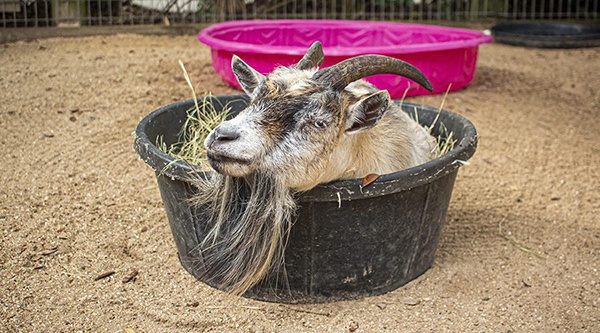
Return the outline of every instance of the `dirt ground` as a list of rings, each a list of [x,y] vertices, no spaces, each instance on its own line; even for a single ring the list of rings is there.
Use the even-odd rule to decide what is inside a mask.
[[[600,332],[600,90],[600,48],[573,50],[540,50],[498,45],[481,46],[477,74],[469,88],[449,95],[445,106],[471,119],[480,133],[480,145],[471,163],[460,170],[434,266],[420,278],[391,293],[359,300],[313,305],[279,305],[230,296],[196,281],[179,264],[153,172],[132,151],[132,133],[139,119],[158,107],[191,96],[176,61],[182,58],[199,90],[222,94],[235,92],[217,79],[210,64],[209,50],[197,42],[195,36],[175,37],[119,35],[113,36],[42,40],[0,45],[0,143],[2,171],[0,175],[0,331],[47,332],[97,331],[110,332],[265,331],[324,331],[343,332],[358,327],[357,332],[446,332]],[[411,102],[440,106],[442,95],[412,98]],[[140,272],[132,282],[121,281],[134,270]],[[97,280],[100,275],[112,272],[111,276]]]

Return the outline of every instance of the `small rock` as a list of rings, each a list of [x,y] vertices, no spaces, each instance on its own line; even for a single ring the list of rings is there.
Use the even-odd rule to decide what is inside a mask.
[[[145,226],[141,228],[141,232],[145,232],[149,229]]]
[[[188,303],[187,306],[190,307],[198,307],[200,303],[197,301],[193,301],[195,302]]]
[[[5,219],[8,218],[4,215],[0,215],[0,219]]]
[[[348,328],[350,332],[352,332],[356,331],[359,327],[359,323],[353,320],[351,320],[351,321]]]
[[[522,282],[525,288],[526,287],[531,287],[532,285],[524,280],[522,280]]]
[[[52,133],[43,133],[43,136],[47,138],[53,138],[55,135]]]
[[[54,249],[56,248],[56,246],[50,243],[44,243],[42,247],[47,250]]]
[[[489,301],[490,299],[490,297],[484,297],[483,296],[482,301]]]
[[[78,119],[73,115],[69,117],[69,120],[73,122],[74,122]]]
[[[387,306],[387,304],[383,303],[379,303],[375,305],[382,310],[386,308]]]
[[[41,50],[46,50],[47,48],[43,46],[39,46],[38,49]]]
[[[400,301],[402,303],[409,306],[415,306],[421,303],[420,302],[419,300],[408,299],[404,299]]]
[[[557,201],[561,199],[560,197],[556,196],[549,198],[553,201]]]

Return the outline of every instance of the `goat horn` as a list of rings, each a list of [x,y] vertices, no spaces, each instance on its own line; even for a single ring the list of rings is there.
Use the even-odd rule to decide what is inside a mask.
[[[408,78],[416,82],[429,91],[433,91],[433,87],[425,75],[415,67],[401,60],[386,56],[380,55],[362,55],[345,60],[333,66],[321,70],[315,73],[312,78],[316,81],[330,85],[335,90],[341,90],[354,81],[373,75],[382,74],[393,74]]]
[[[321,66],[323,62],[324,55],[321,42],[317,41],[312,44],[312,46],[308,50],[301,60],[300,60],[296,66],[297,69],[303,70],[310,69],[316,66]]]

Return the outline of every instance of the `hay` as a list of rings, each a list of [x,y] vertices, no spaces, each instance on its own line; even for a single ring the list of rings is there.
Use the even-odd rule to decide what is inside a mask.
[[[179,134],[179,140],[177,143],[167,146],[163,140],[162,136],[158,138],[157,144],[158,148],[178,160],[182,160],[194,165],[199,166],[201,170],[209,170],[210,166],[207,160],[206,151],[204,145],[204,141],[210,132],[223,121],[225,121],[231,110],[227,105],[221,107],[219,112],[212,103],[212,95],[209,95],[201,99],[199,105],[188,110],[185,122],[183,125]]]
[[[440,122],[438,135],[439,136],[435,137],[438,149],[436,157],[442,156],[454,148],[457,140],[453,139],[453,132],[448,132],[448,130],[443,123]],[[444,105],[449,92],[453,84],[449,84],[441,104],[438,109],[438,113],[436,117],[430,126],[424,126],[428,133],[433,136],[432,131],[435,125],[438,120]]]
[[[183,62],[179,59],[179,63],[182,69],[184,77],[191,91],[194,103],[194,107],[187,110],[186,120],[181,129],[179,136],[179,141],[169,146],[165,143],[162,136],[158,138],[156,143],[157,147],[177,160],[182,160],[194,165],[199,166],[201,170],[209,170],[210,166],[207,160],[206,151],[204,145],[204,141],[210,132],[227,118],[231,109],[227,105],[220,105],[219,111],[213,104],[214,96],[209,92],[201,100],[201,104],[199,104],[196,92]]]
[[[444,155],[453,149],[458,141],[453,138],[453,132],[449,132],[443,123],[440,122],[438,135],[434,136],[432,132],[439,118],[447,97],[452,85],[451,83],[447,89],[441,104],[439,108],[438,107],[438,112],[432,123],[428,126],[426,125],[422,125],[425,129],[436,141],[436,151],[432,151],[435,155],[436,158]],[[415,106],[414,119],[415,121],[420,124],[418,115],[418,111]],[[403,102],[404,96],[401,102]]]

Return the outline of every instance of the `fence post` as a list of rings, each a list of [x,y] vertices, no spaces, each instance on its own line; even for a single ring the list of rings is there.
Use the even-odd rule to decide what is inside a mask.
[[[52,16],[56,26],[61,27],[77,27],[81,26],[81,18],[86,16],[86,9],[85,2],[81,1],[73,0],[52,0]]]
[[[479,0],[471,0],[470,3],[470,15],[469,19],[472,20],[476,19],[478,18],[479,4]]]
[[[487,9],[488,13],[486,13],[487,18],[488,17],[501,17],[506,18],[508,14],[507,15],[506,9],[507,11],[507,7],[505,7],[505,0],[489,0],[487,3]],[[506,0],[506,4],[507,6],[507,2]]]

